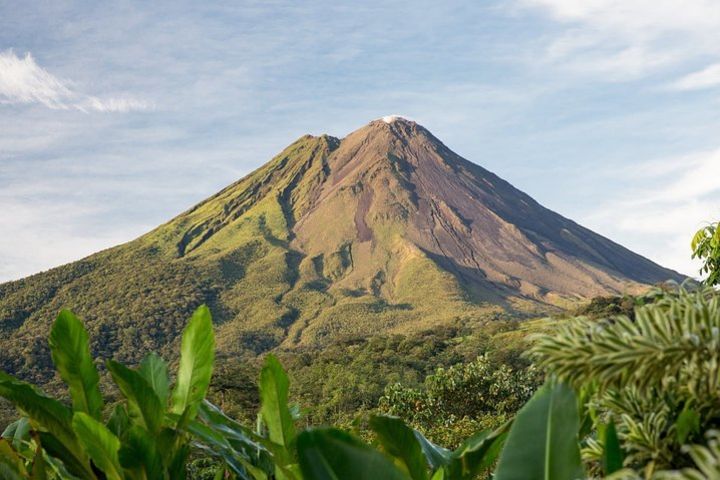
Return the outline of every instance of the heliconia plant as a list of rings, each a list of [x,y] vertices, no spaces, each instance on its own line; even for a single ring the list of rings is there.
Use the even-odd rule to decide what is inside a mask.
[[[68,387],[71,406],[50,397],[35,387],[4,373],[0,373],[0,395],[14,403],[22,417],[7,428],[0,440],[0,478],[17,479],[150,480],[171,480],[185,478],[187,459],[192,448],[221,460],[216,478],[236,478],[246,480],[373,479],[377,478],[419,480],[469,480],[492,468],[506,435],[508,424],[495,432],[482,432],[469,438],[454,452],[436,445],[398,418],[389,416],[373,416],[369,423],[378,440],[378,448],[369,445],[351,434],[335,428],[314,428],[298,432],[295,423],[297,415],[288,405],[289,378],[273,354],[266,357],[259,381],[261,405],[258,426],[254,430],[241,425],[204,398],[210,385],[214,358],[214,338],[210,311],[203,305],[193,315],[183,333],[178,371],[172,389],[166,362],[154,353],[147,355],[135,369],[112,360],[106,362],[107,369],[123,398],[104,419],[103,412],[108,409],[100,389],[100,376],[90,354],[89,338],[81,321],[69,311],[63,309],[52,326],[49,341],[52,359],[61,378]]]
[[[111,360],[105,365],[124,399],[114,407],[107,420],[103,420],[104,400],[99,387],[100,377],[90,354],[88,335],[81,321],[68,310],[63,310],[53,324],[49,339],[51,356],[59,375],[68,387],[71,407],[45,394],[36,387],[5,374],[0,375],[0,395],[13,403],[24,417],[7,427],[0,442],[0,469],[2,478],[76,478],[90,480],[147,480],[184,478],[187,458],[190,451],[192,437],[185,426],[194,420],[209,386],[214,360],[214,339],[210,311],[203,305],[196,310],[183,332],[177,380],[171,392],[167,365],[158,355],[150,354],[143,359],[138,368],[133,369]]]
[[[261,418],[262,426],[261,431],[251,431],[226,416],[216,407],[206,401],[201,407],[198,420],[190,423],[189,428],[205,446],[207,452],[223,460],[228,470],[239,478],[258,480],[271,478],[292,480],[333,479],[464,480],[476,479],[480,473],[490,471],[501,449],[509,424],[495,431],[483,431],[469,438],[454,451],[437,446],[397,417],[377,415],[370,418],[369,427],[376,435],[379,448],[372,447],[350,433],[334,428],[311,428],[297,433],[294,418],[287,402],[289,382],[286,374],[275,357],[268,354],[260,375]]]
[[[713,288],[689,292],[683,290],[636,309],[634,321],[624,316],[608,320],[574,319],[557,331],[537,337],[531,352],[549,375],[545,385],[521,408],[514,420],[493,431],[478,432],[453,451],[436,445],[396,416],[372,415],[367,424],[375,439],[371,445],[349,432],[329,427],[297,429],[298,412],[288,404],[289,379],[274,355],[266,355],[259,382],[261,406],[256,427],[249,428],[232,419],[205,398],[213,371],[214,339],[210,312],[203,306],[194,313],[183,333],[178,371],[173,386],[165,362],[156,354],[147,355],[135,369],[111,360],[105,364],[123,399],[114,406],[106,405],[100,389],[100,377],[90,355],[89,338],[81,322],[69,311],[61,312],[51,330],[49,342],[52,359],[69,392],[71,406],[50,397],[32,385],[0,372],[0,395],[14,403],[22,417],[7,428],[0,439],[0,479],[171,480],[186,478],[190,451],[216,458],[215,479],[268,480],[467,480],[490,477],[496,480],[669,479],[710,480],[720,478],[720,436],[716,429],[720,422],[720,296]]]

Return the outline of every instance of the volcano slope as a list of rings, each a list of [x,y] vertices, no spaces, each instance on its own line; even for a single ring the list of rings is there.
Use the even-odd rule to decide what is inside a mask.
[[[199,303],[207,303],[214,312],[220,355],[257,354],[277,347],[320,346],[337,340],[427,329],[450,322],[484,319],[503,312],[525,313],[547,311],[598,295],[639,292],[654,283],[682,277],[549,210],[492,173],[458,156],[419,124],[400,118],[373,121],[341,140],[328,136],[303,136],[262,167],[158,228],[135,240],[49,271],[0,285],[0,368],[44,381],[50,366],[46,340],[50,324],[60,308],[69,307],[86,320],[96,355],[132,362],[149,349],[170,355],[186,318]]]

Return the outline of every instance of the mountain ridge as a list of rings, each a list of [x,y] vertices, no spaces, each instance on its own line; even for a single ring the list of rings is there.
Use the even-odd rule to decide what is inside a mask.
[[[425,128],[407,119],[375,120],[341,139],[326,135],[301,137],[264,165],[138,239],[44,273],[0,285],[0,366],[29,375],[40,375],[47,363],[46,347],[36,341],[60,308],[69,307],[85,318],[98,343],[94,347],[101,356],[121,355],[131,362],[137,349],[168,350],[188,313],[200,303],[208,303],[215,313],[221,354],[261,353],[272,348],[322,344],[344,338],[431,328],[458,320],[490,319],[505,312],[547,312],[596,295],[639,292],[649,284],[682,277],[549,210],[496,175],[454,153]]]

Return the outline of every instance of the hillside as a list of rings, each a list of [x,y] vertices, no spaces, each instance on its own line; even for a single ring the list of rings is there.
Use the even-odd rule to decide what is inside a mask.
[[[258,170],[138,239],[47,272],[0,285],[0,368],[45,381],[49,358],[45,340],[50,323],[60,308],[68,306],[87,321],[96,355],[131,361],[150,348],[169,354],[186,318],[199,303],[208,303],[215,315],[220,355],[255,354],[280,346],[322,345],[349,338],[416,331],[467,319],[489,318],[507,311],[523,313],[546,311],[597,295],[639,291],[652,283],[682,277],[549,210],[492,173],[456,155],[419,124],[398,118],[374,121],[343,138],[303,136]]]

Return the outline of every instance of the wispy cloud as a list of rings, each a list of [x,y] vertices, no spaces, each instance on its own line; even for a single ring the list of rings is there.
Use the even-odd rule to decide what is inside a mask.
[[[11,49],[0,53],[0,93],[3,103],[40,103],[50,108],[67,108],[66,102],[73,97],[73,93],[66,87],[64,83],[38,65],[29,52],[23,58],[17,57]]]
[[[720,63],[716,63],[708,66],[702,70],[688,74],[670,85],[672,89],[681,90],[697,90],[720,86]]]
[[[566,33],[551,41],[548,50],[548,59],[558,62],[564,62],[575,70],[592,74],[605,73],[612,79],[635,79],[669,66],[682,64],[690,59],[708,55],[717,56],[716,46],[720,40],[720,3],[713,0],[687,0],[680,3],[674,0],[520,0],[521,5],[539,8],[557,21],[567,25]]]
[[[589,216],[589,221],[599,230],[636,241],[639,245],[628,245],[632,248],[647,252],[654,260],[688,274],[697,272],[697,263],[690,260],[689,240],[692,234],[704,224],[720,216],[720,206],[717,201],[720,191],[720,184],[716,183],[720,175],[720,149],[657,160],[629,167],[613,174],[637,185],[629,196],[612,198],[598,205],[596,211]]]
[[[79,93],[72,88],[72,82],[58,78],[37,64],[33,56],[28,52],[22,57],[17,56],[12,49],[0,52],[0,103],[7,104],[41,104],[52,109],[74,109],[82,111],[117,112],[127,112],[137,110],[147,110],[154,106],[149,102],[129,97],[105,98]]]

